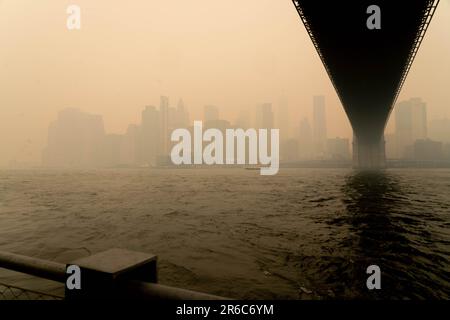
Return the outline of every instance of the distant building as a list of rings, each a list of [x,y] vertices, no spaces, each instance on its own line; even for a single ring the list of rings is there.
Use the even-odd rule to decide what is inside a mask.
[[[419,98],[413,98],[409,100],[400,102],[396,105],[395,120],[395,130],[396,140],[397,158],[406,158],[411,156],[408,151],[417,139],[427,139],[427,127],[426,104]]]
[[[215,106],[211,105],[207,105],[205,106],[204,107],[204,122],[219,120],[220,119],[219,114],[219,109]]]
[[[398,155],[397,156],[396,142],[396,138],[395,134],[391,133],[392,134],[385,134],[385,150],[386,158],[389,159],[396,159]]]
[[[414,160],[423,161],[431,161],[442,160],[444,159],[443,146],[442,142],[433,141],[429,139],[419,139],[414,142],[413,149],[413,154]]]
[[[79,109],[69,108],[59,112],[57,120],[51,123],[48,130],[48,141],[47,145],[43,151],[43,164],[47,166],[88,166],[101,164],[102,158],[102,146],[105,136],[103,121],[102,117],[98,115],[94,115],[80,111]]]
[[[450,119],[446,118],[442,119],[436,119],[429,122],[429,137],[434,140],[445,142],[450,142]]]
[[[189,128],[189,114],[184,104],[183,100],[180,99],[176,108],[169,106],[169,98],[165,96],[161,96],[160,101],[160,107],[158,111],[154,106],[147,106],[142,115],[142,123],[139,129],[139,145],[140,151],[137,153],[140,154],[138,163],[141,165],[165,165],[170,162],[169,156],[172,148],[171,135],[172,131],[179,128]]]
[[[280,131],[279,130],[280,137],[280,141],[282,142],[287,139],[291,137],[290,121],[289,112],[289,107],[287,99],[284,97],[282,97],[279,102],[276,119],[276,126]]]
[[[212,128],[220,130],[225,136],[226,129],[232,128],[231,127],[230,121],[217,119],[218,120],[211,120],[203,123],[203,129],[205,130],[211,128]]]
[[[169,108],[169,98],[162,96],[159,110],[153,106],[146,106],[142,112],[140,125],[130,125],[125,134],[105,134],[101,116],[88,114],[77,109],[66,109],[60,112],[56,121],[52,122],[49,127],[48,143],[43,152],[43,164],[47,166],[135,166],[164,164],[168,164],[171,147],[170,135],[173,129],[180,128],[189,128],[189,115],[181,99],[176,108]]]
[[[177,105],[177,107],[174,121],[171,123],[172,131],[173,129],[182,128],[187,128],[189,125],[189,114],[182,99],[180,99]]]
[[[246,129],[250,128],[251,124],[250,123],[250,115],[248,111],[249,110],[240,110],[239,114],[236,120],[235,127],[238,128]]]
[[[102,158],[101,165],[109,167],[116,166],[121,164],[121,149],[123,141],[124,136],[117,134],[106,134],[102,146]]]
[[[299,141],[296,139],[290,138],[292,139],[287,139],[282,142],[281,147],[281,161],[286,162],[294,162],[299,160]]]
[[[138,164],[145,165],[155,164],[157,156],[161,153],[161,139],[160,139],[162,131],[160,127],[160,118],[161,120],[160,112],[153,106],[146,106],[145,110],[142,113],[141,126],[139,131],[138,154]]]
[[[304,118],[300,123],[298,135],[299,147],[299,158],[302,160],[310,160],[313,156],[313,146],[312,131],[311,127],[307,118]]]
[[[270,129],[274,128],[274,115],[272,109],[272,104],[270,103],[263,103],[265,104],[258,105],[256,109],[256,128],[259,129]]]
[[[323,157],[326,151],[327,135],[326,115],[325,106],[325,96],[314,96],[313,99],[313,141],[315,157],[319,157],[319,158]]]
[[[139,133],[140,133],[138,125],[129,125],[126,133],[123,137],[120,149],[120,164],[132,166],[131,165],[138,165],[139,149]]]
[[[450,143],[447,143],[443,144],[443,156],[445,160],[450,161]]]
[[[159,109],[160,117],[160,145],[161,143],[160,154],[157,156],[165,156],[169,155],[170,150],[169,149],[170,142],[169,121],[169,98],[165,96],[161,96],[160,101],[160,111]]]
[[[338,138],[328,139],[327,142],[327,153],[330,158],[334,160],[349,160],[350,158],[350,147],[349,139],[340,138],[336,137]]]

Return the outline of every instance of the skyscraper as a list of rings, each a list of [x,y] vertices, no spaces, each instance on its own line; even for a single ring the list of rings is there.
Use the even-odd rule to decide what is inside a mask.
[[[385,149],[386,159],[395,159],[398,157],[396,147],[396,137],[395,133],[385,133],[384,137],[385,141]]]
[[[431,139],[448,143],[450,142],[450,119],[446,118],[441,118],[443,119],[435,119],[429,122],[428,135]]]
[[[204,122],[213,121],[219,120],[219,111],[217,107],[212,105],[208,105],[204,106]]]
[[[137,165],[138,154],[139,146],[138,148],[139,136],[139,126],[132,124],[130,124],[127,129],[126,133],[123,137],[121,146],[120,151],[120,163],[126,165]]]
[[[256,128],[271,129],[274,127],[274,117],[272,109],[272,104],[270,103],[263,103],[265,104],[258,105],[256,109]]]
[[[183,100],[181,99],[180,99],[177,105],[177,107],[175,121],[174,127],[177,128],[187,128],[189,125],[189,114]]]
[[[427,139],[427,127],[426,104],[419,98],[413,98],[409,100],[400,102],[396,105],[395,122],[396,145],[397,155],[400,158],[411,156],[412,155],[408,155],[407,149],[411,148],[416,140],[421,139]]]
[[[235,125],[237,128],[248,129],[250,126],[250,114],[247,109],[243,110],[241,109],[235,123]]]
[[[425,161],[431,161],[442,160],[444,157],[443,147],[443,143],[439,141],[435,141],[428,139],[417,139],[414,143],[412,148],[413,152],[413,156],[414,160]]]
[[[313,150],[312,134],[312,130],[309,122],[307,118],[303,118],[301,122],[300,123],[299,130],[298,135],[299,133],[299,156],[301,160],[308,160],[312,158]]]
[[[325,97],[321,95],[319,96],[314,96],[313,99],[313,141],[315,157],[323,157],[326,151],[327,135],[326,119],[325,106]]]
[[[165,156],[169,154],[169,146],[170,142],[169,129],[169,98],[165,96],[161,96],[160,101],[160,136],[161,150],[160,154],[161,156]]]
[[[288,102],[286,97],[282,97],[279,102],[276,118],[276,125],[278,129],[279,127],[280,133],[280,140],[282,141],[286,140],[291,137],[290,136],[291,133],[290,128],[289,107]]]
[[[86,113],[74,108],[68,108],[59,112],[57,120],[51,123],[48,130],[48,143],[43,153],[43,163],[47,166],[83,166],[96,165],[102,162],[102,144],[105,138],[103,121],[102,116]]]
[[[290,162],[294,162],[299,160],[299,141],[296,139],[291,138],[284,140],[281,144],[281,161],[288,163]]]
[[[335,138],[327,139],[327,153],[330,158],[334,160],[349,160],[350,158],[350,154],[349,139],[341,138],[337,137]]]
[[[142,113],[142,123],[140,133],[138,159],[139,157],[139,163],[144,164],[155,164],[157,155],[159,155],[161,146],[160,143],[161,130],[160,125],[160,112],[153,106],[147,106]]]

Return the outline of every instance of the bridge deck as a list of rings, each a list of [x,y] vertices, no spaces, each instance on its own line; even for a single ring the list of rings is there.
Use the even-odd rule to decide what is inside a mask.
[[[378,141],[383,133],[386,122],[407,74],[430,20],[439,0],[347,0],[343,1],[329,0],[295,0],[293,1],[330,77],[353,127],[355,133],[361,141]],[[366,24],[368,17],[367,8],[371,5],[378,5],[381,10],[381,29],[370,30]]]

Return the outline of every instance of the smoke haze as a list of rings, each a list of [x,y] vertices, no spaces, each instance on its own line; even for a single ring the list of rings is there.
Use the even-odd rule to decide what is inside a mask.
[[[136,0],[132,2],[99,0],[51,1],[2,0],[0,7],[0,165],[7,165],[11,160],[40,161],[42,148],[46,145],[48,124],[56,118],[59,111],[68,107],[75,107],[90,113],[102,115],[107,133],[123,133],[130,123],[139,123],[141,113],[146,105],[159,105],[159,95],[170,96],[170,105],[175,105],[181,97],[190,112],[191,120],[201,119],[204,105],[218,105],[222,117],[234,123],[242,110],[253,111],[257,103],[272,102],[276,113],[280,101],[288,101],[290,127],[296,128],[303,117],[312,118],[312,96],[320,94],[326,97],[328,131],[330,137],[338,136],[351,138],[351,128],[335,92],[291,1],[258,0],[232,1],[195,0],[191,1]],[[450,70],[450,1],[441,1],[399,98],[421,97],[427,104],[429,119],[448,117]],[[66,9],[69,4],[78,4],[81,8],[82,29],[78,31],[69,31],[66,27]],[[392,130],[392,120],[387,130]]]

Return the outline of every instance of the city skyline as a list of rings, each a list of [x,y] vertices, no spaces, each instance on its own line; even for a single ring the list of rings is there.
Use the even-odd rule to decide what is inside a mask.
[[[450,21],[450,0],[366,0],[332,1],[327,0],[165,1],[161,0],[111,1],[0,0],[0,216],[0,300],[61,300],[69,302],[133,299],[149,301],[152,317],[156,310],[178,317],[266,316],[280,318],[300,312],[302,305],[277,306],[283,301],[387,301],[433,301],[450,299],[450,197]],[[181,307],[167,309],[161,301],[173,301]]]
[[[280,120],[275,114],[272,103],[258,104],[245,122],[239,118],[234,120],[222,118],[220,107],[205,104],[203,117],[199,119],[190,119],[189,109],[180,98],[177,103],[171,103],[169,97],[161,95],[159,106],[147,105],[142,109],[140,122],[128,124],[126,132],[119,134],[106,131],[102,115],[91,114],[76,108],[67,108],[60,111],[55,121],[51,122],[48,128],[48,141],[42,153],[42,164],[47,167],[63,166],[157,166],[170,164],[169,154],[174,144],[170,140],[171,133],[177,129],[183,128],[193,131],[193,121],[203,121],[206,128],[218,129],[224,134],[227,129],[277,129],[275,123],[280,124]],[[450,121],[446,119],[427,121],[427,104],[421,98],[415,97],[397,103],[393,117],[395,124],[394,133],[385,133],[387,159],[407,160],[450,160],[450,129],[444,125]],[[293,130],[289,134],[285,133],[280,139],[280,160],[284,163],[293,163],[312,160],[350,161],[353,141],[347,137],[332,136],[327,133],[327,112],[325,95],[313,96],[311,101],[312,119],[305,117],[293,120]],[[24,165],[19,162],[11,162],[12,165]],[[285,112],[286,119],[290,119],[289,112]]]
[[[88,112],[104,115],[106,132],[119,134],[125,132],[129,123],[137,123],[142,107],[150,101],[158,101],[160,93],[172,97],[182,96],[185,103],[189,105],[192,118],[200,118],[204,105],[212,103],[220,106],[223,116],[234,121],[243,113],[254,110],[255,104],[272,101],[275,118],[281,114],[278,109],[280,99],[287,101],[290,115],[293,119],[311,118],[310,97],[319,94],[327,96],[328,129],[331,136],[351,137],[351,129],[344,111],[305,31],[299,26],[297,13],[292,9],[290,1],[275,3],[268,1],[247,1],[239,5],[201,0],[197,5],[153,1],[139,3],[132,8],[100,0],[94,4],[84,0],[78,1],[82,11],[83,26],[81,30],[70,32],[65,28],[66,4],[47,1],[32,3],[20,1],[1,1],[1,14],[9,18],[0,20],[0,38],[4,40],[0,58],[3,68],[0,77],[0,147],[0,165],[4,166],[14,159],[18,161],[36,161],[40,158],[39,151],[45,146],[47,125],[57,112],[65,107],[77,106]],[[400,96],[399,101],[418,95],[428,102],[428,113],[430,120],[448,117],[448,92],[444,89],[450,81],[450,43],[441,40],[450,38],[450,3],[444,1],[437,11]],[[386,132],[393,132],[392,116]],[[28,14],[24,17],[22,8],[26,6]],[[266,21],[271,21],[269,29]]]

